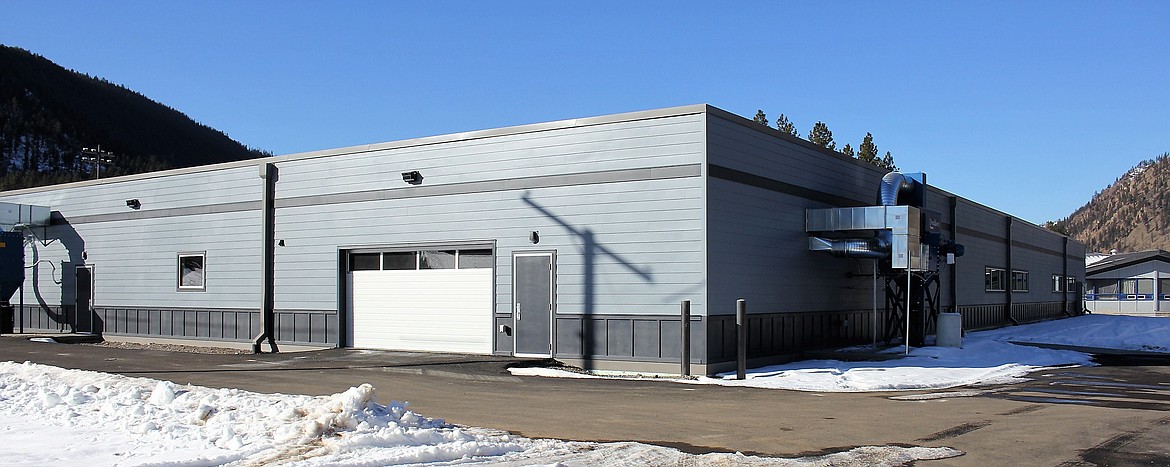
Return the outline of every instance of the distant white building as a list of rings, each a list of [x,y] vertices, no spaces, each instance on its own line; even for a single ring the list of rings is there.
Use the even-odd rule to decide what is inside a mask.
[[[1159,250],[1150,250],[1141,252],[1114,254],[1092,261],[1088,259],[1095,255],[1086,255],[1087,259],[1085,297],[1085,308],[1095,313],[1158,316],[1170,316],[1170,252]]]

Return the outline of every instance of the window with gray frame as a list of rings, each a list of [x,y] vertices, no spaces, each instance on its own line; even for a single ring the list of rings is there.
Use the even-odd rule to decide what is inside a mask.
[[[1012,292],[1029,292],[1029,274],[1027,271],[1013,270],[1011,274],[1011,280]]]
[[[1154,292],[1154,283],[1153,279],[1123,279],[1121,282],[1121,294],[1126,295],[1126,299],[1143,298],[1148,298],[1152,296]]]
[[[1170,279],[1159,279],[1159,288],[1158,293],[1161,294],[1161,300],[1170,300]]]
[[[985,291],[992,292],[1001,292],[1006,290],[1006,271],[1001,268],[985,267]]]
[[[1092,294],[1095,300],[1118,300],[1119,282],[1115,279],[1088,279],[1086,286],[1086,294]]]
[[[1052,277],[1052,292],[1056,293],[1060,293],[1065,291],[1065,278],[1061,275],[1055,273]]]
[[[206,289],[205,278],[205,259],[206,255],[203,251],[198,253],[178,253],[178,290],[183,291],[202,291]]]

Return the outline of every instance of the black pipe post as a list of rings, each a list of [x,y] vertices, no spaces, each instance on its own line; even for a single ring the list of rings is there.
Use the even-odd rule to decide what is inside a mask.
[[[690,377],[690,313],[690,300],[683,300],[681,303],[681,328],[680,326],[681,342],[680,373],[682,377]]]
[[[738,299],[736,303],[737,348],[737,379],[742,380],[746,378],[747,350],[747,336],[746,299]]]
[[[275,208],[276,184],[278,177],[278,167],[273,163],[261,163],[259,176],[264,180],[264,190],[262,194],[261,252],[262,256],[261,274],[260,327],[259,333],[252,339],[252,347],[253,353],[261,353],[262,344],[267,339],[272,353],[278,352],[275,335],[274,297],[275,247]]]
[[[1013,325],[1019,325],[1020,323],[1014,316],[1013,290],[1014,284],[1014,271],[1012,262],[1013,258],[1012,251],[1014,218],[1010,214],[1007,218],[1006,259],[1007,264],[1006,285],[1005,289],[1006,301],[1005,316],[1007,321]]]
[[[1062,274],[1059,285],[1062,292],[1063,313],[1067,316],[1071,317],[1074,316],[1071,310],[1068,286],[1068,264],[1069,260],[1068,255],[1068,247],[1069,239],[1066,235],[1063,239],[1062,252]]]

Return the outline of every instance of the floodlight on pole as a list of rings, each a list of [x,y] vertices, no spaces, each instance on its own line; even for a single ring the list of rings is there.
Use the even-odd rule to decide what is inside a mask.
[[[93,167],[94,179],[100,178],[100,170],[102,165],[112,165],[114,154],[110,152],[101,150],[101,146],[99,145],[95,148],[82,148],[80,160],[84,163],[91,163]]]

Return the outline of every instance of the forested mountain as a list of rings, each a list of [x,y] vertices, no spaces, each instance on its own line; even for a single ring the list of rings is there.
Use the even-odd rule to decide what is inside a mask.
[[[1047,224],[1050,229],[1063,233],[1085,244],[1088,251],[1106,253],[1113,249],[1122,252],[1133,252],[1154,249],[1170,250],[1170,186],[1166,185],[1170,177],[1170,152],[1156,158],[1144,161],[1130,170],[1108,187],[1094,195],[1090,201],[1065,219]]]
[[[261,157],[269,154],[248,148],[216,130],[198,123],[181,113],[122,86],[66,69],[44,58],[22,49],[0,45],[0,190],[94,178],[95,165],[82,160],[82,148],[97,148],[115,154],[100,171],[100,177],[120,175]]]

